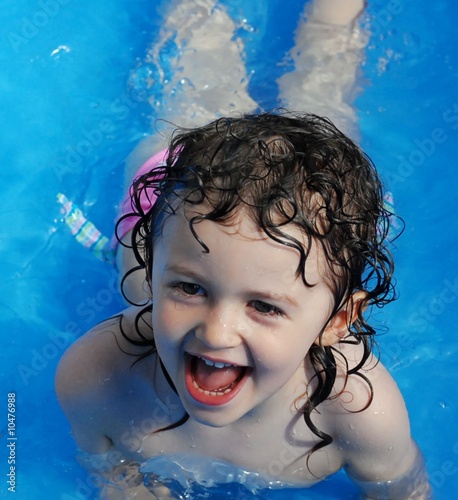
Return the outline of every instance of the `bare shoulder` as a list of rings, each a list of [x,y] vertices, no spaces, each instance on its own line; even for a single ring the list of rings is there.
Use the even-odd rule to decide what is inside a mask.
[[[104,431],[109,413],[113,410],[112,401],[116,400],[118,394],[134,375],[131,370],[132,363],[144,352],[146,348],[135,346],[124,338],[123,334],[134,336],[135,309],[130,308],[96,326],[71,345],[62,358],[58,366],[55,382],[56,391],[60,404],[70,423],[76,442],[83,450],[94,453],[103,453],[113,445]]]
[[[56,376],[56,387],[59,397],[71,393],[72,397],[81,393],[86,393],[92,389],[94,381],[98,382],[105,377],[110,377],[124,371],[129,368],[137,356],[145,352],[145,348],[136,346],[125,338],[126,335],[136,341],[137,336],[134,325],[136,312],[135,308],[130,308],[117,315],[102,322],[90,330],[70,346],[60,361]],[[96,384],[98,389],[100,384]]]
[[[336,386],[336,397],[326,407],[327,417],[332,419],[332,426],[337,443],[343,451],[346,470],[353,478],[365,481],[389,481],[396,479],[409,471],[418,454],[418,450],[411,437],[409,419],[405,403],[400,391],[393,378],[378,359],[374,355],[358,373],[345,377],[343,369],[339,375]],[[338,348],[348,361],[351,370],[361,358],[362,350],[360,346],[344,345]]]

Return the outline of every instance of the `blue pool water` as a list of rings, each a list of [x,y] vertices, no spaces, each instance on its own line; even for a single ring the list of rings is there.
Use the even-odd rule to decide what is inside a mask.
[[[72,499],[95,498],[95,491],[83,470],[75,462],[75,450],[68,426],[58,406],[52,389],[56,365],[66,346],[91,326],[122,307],[113,270],[74,242],[61,222],[55,194],[62,192],[79,203],[105,233],[110,234],[122,190],[123,160],[150,129],[153,111],[128,85],[133,70],[141,64],[157,30],[165,2],[141,0],[78,0],[4,0],[0,14],[0,107],[2,111],[0,189],[0,331],[3,339],[0,355],[0,497],[9,499],[7,487],[8,458],[16,459],[16,499]],[[458,275],[456,257],[458,225],[453,214],[458,201],[455,168],[458,137],[458,35],[455,23],[458,7],[452,0],[385,1],[373,0],[368,7],[373,32],[364,63],[364,90],[357,102],[362,144],[379,168],[396,199],[396,208],[406,221],[406,231],[396,245],[397,275],[400,299],[378,317],[389,326],[389,332],[380,338],[383,360],[400,385],[410,411],[413,433],[423,450],[437,499],[449,500],[458,496],[458,417],[456,387],[458,382],[458,344],[454,319],[458,301]],[[253,2],[224,0],[232,15],[239,22],[246,47],[247,66],[252,73],[250,88],[253,96],[268,108],[276,105],[274,80],[284,69],[276,64],[292,44],[292,36],[303,2],[272,0]],[[357,499],[356,490],[340,473],[307,493],[274,492],[268,498]],[[15,393],[15,421],[9,424],[17,439],[15,451],[7,447],[8,393]],[[236,490],[235,498],[249,498]]]

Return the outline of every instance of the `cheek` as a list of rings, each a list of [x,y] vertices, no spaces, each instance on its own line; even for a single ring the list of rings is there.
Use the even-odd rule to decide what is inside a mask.
[[[176,353],[183,338],[182,329],[176,317],[169,309],[162,307],[161,308],[159,303],[157,308],[153,308],[152,323],[154,335],[155,343],[158,353],[162,360],[166,365],[168,370],[171,370]]]
[[[282,331],[268,339],[264,337],[263,341],[253,354],[259,366],[263,366],[266,371],[271,373],[281,370],[294,372],[304,360],[313,342],[305,333],[293,337],[285,335]]]
[[[166,303],[159,297],[156,296],[153,304],[152,317],[152,322],[155,335],[156,338],[161,337],[169,332],[169,330],[173,329],[175,323],[174,319],[174,315],[171,314],[170,307],[167,307]]]
[[[188,316],[186,313],[186,307],[169,300],[159,298],[159,300],[155,301],[153,307],[152,321],[155,337],[159,341],[163,338],[171,341],[182,336],[187,330],[188,320]]]
[[[273,329],[263,335],[262,340],[257,343],[257,357],[260,363],[268,369],[276,370],[290,366],[293,371],[301,364],[306,357],[311,347],[323,328],[327,318],[327,312],[324,313],[317,308],[323,304],[319,304],[315,310],[316,314],[305,312],[288,325],[280,327],[277,330]]]

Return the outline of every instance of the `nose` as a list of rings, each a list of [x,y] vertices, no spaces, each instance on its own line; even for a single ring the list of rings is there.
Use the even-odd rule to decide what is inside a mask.
[[[243,327],[238,314],[234,307],[219,307],[211,309],[205,319],[196,329],[196,336],[205,346],[214,350],[219,349],[223,349],[235,347],[242,343],[242,335]]]

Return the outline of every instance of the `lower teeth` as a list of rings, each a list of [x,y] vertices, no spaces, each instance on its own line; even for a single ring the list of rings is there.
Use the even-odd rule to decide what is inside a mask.
[[[217,396],[222,396],[232,391],[234,384],[234,383],[224,390],[215,391],[211,391],[205,390],[200,387],[195,380],[193,380],[193,384],[196,389],[200,392],[206,395]]]

